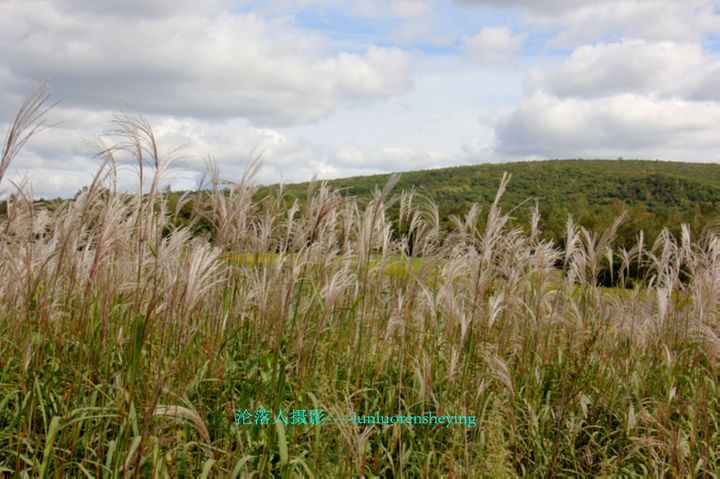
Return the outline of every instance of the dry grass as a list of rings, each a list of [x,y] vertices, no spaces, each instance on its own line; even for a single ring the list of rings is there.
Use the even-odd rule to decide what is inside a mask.
[[[225,182],[211,166],[209,189],[200,194],[194,218],[212,223],[212,238],[193,235],[190,228],[179,228],[159,185],[171,162],[160,154],[150,127],[139,117],[125,114],[116,120],[122,136],[119,146],[103,149],[107,161],[88,190],[53,211],[35,209],[29,191],[19,186],[0,220],[0,448],[0,471],[18,475],[120,477],[267,476],[306,477],[377,476],[718,476],[720,460],[718,375],[720,371],[720,238],[711,234],[693,241],[686,230],[679,240],[665,233],[652,245],[617,251],[612,248],[618,222],[605,232],[589,232],[569,223],[565,250],[542,240],[540,217],[535,213],[528,233],[507,227],[509,216],[497,206],[509,178],[504,178],[483,222],[477,204],[448,231],[440,230],[437,205],[412,191],[393,198],[390,183],[365,208],[320,183],[303,203],[286,207],[281,196],[255,200],[251,181],[256,164],[239,183]],[[478,429],[413,426],[364,426],[327,422],[319,426],[236,426],[235,410],[323,409],[331,414],[415,415],[424,413],[477,415]],[[140,175],[154,174],[149,194],[115,192],[113,160],[117,147],[134,154]],[[616,277],[628,278],[632,265],[640,264],[647,275],[631,292],[598,288],[598,271],[616,256],[622,263]],[[2,160],[11,159],[44,106],[44,92],[29,102]],[[386,209],[394,201],[401,202],[399,224],[389,221]]]

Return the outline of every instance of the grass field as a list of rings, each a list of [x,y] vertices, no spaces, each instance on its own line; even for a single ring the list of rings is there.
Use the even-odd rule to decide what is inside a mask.
[[[155,171],[148,193],[131,195],[114,191],[113,149],[105,150],[106,164],[88,190],[52,211],[37,209],[26,190],[17,190],[0,222],[0,473],[22,477],[465,477],[557,476],[716,477],[720,474],[720,323],[720,239],[711,233],[701,238],[663,234],[653,245],[640,241],[630,251],[612,247],[619,221],[605,231],[589,232],[568,221],[564,249],[542,240],[537,213],[527,228],[514,230],[498,204],[509,178],[502,178],[493,204],[472,207],[449,231],[440,228],[435,205],[423,198],[392,190],[393,180],[364,207],[319,184],[306,204],[287,207],[280,196],[256,200],[249,175],[227,191],[214,173],[212,187],[197,204],[193,217],[213,224],[212,237],[194,236],[188,228],[173,228],[173,211],[158,188],[169,163],[158,154],[150,126],[137,117],[123,116],[118,123],[140,167]],[[407,424],[364,424],[333,420],[362,415],[420,415],[474,415],[478,427]],[[598,273],[616,257],[623,266],[613,271],[622,287],[635,264],[645,273],[632,290],[599,288]],[[320,424],[291,424],[289,412],[324,413],[329,419]],[[385,214],[393,197],[400,203],[399,224],[392,225]],[[258,411],[271,411],[270,424],[254,424]],[[252,424],[242,424],[241,410],[249,413]],[[289,423],[276,420],[281,409]]]

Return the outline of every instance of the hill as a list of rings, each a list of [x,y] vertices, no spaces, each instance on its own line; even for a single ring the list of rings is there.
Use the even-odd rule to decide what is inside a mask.
[[[720,218],[720,164],[708,164],[634,160],[550,160],[546,161],[473,165],[402,173],[394,193],[414,189],[428,196],[438,204],[442,222],[447,225],[451,214],[463,215],[474,201],[484,206],[491,203],[504,172],[511,174],[512,178],[502,201],[503,208],[517,208],[513,214],[518,224],[525,224],[531,208],[537,200],[541,212],[543,229],[547,237],[561,242],[568,214],[580,225],[597,230],[608,226],[621,212],[627,212],[627,218],[621,230],[619,239],[621,244],[632,244],[641,229],[653,240],[664,226],[677,234],[682,223],[688,223],[696,235]],[[362,201],[367,201],[376,187],[382,187],[391,175],[384,174],[340,179],[328,181],[328,185],[342,190],[344,195],[355,195]],[[286,185],[287,196],[304,198],[309,183]]]

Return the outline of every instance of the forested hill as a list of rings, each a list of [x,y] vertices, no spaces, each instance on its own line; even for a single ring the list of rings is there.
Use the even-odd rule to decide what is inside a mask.
[[[642,228],[652,240],[665,225],[677,233],[682,223],[688,223],[696,235],[704,228],[720,220],[720,164],[708,164],[631,160],[552,160],[546,161],[474,165],[403,173],[393,192],[414,189],[430,197],[439,205],[442,221],[446,223],[451,214],[464,214],[473,201],[487,206],[493,200],[504,171],[510,173],[512,178],[502,202],[504,209],[519,206],[514,214],[519,224],[526,220],[531,206],[538,200],[543,219],[542,226],[547,237],[558,240],[562,239],[568,215],[572,215],[578,223],[597,230],[606,227],[618,215],[627,210],[628,216],[620,232],[620,243],[632,244],[636,233]],[[333,180],[328,182],[331,186],[342,189],[346,195],[357,195],[361,200],[369,198],[376,186],[382,187],[390,175],[374,175]],[[308,185],[304,184],[287,185],[286,190],[290,196],[303,197]]]

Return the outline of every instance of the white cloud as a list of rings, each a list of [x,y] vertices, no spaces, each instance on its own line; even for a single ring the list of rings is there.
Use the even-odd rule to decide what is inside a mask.
[[[498,161],[499,159],[495,152],[495,147],[494,142],[489,142],[480,137],[476,137],[465,141],[462,144],[462,156],[469,162],[474,162],[483,161],[487,162]]]
[[[713,0],[547,0],[542,2],[534,0],[455,0],[456,4],[488,8],[514,8],[526,13],[525,22],[531,29],[557,32],[553,40],[555,46],[575,46],[608,38],[638,38],[650,40],[669,40],[683,42],[696,41],[709,34],[714,34],[720,30],[720,16],[717,11],[717,2]]]
[[[498,151],[503,154],[523,156],[562,157],[613,157],[620,155],[640,157],[703,161],[718,159],[720,148],[720,136],[717,131],[720,120],[720,104],[709,102],[690,102],[677,99],[655,99],[638,95],[626,94],[599,99],[562,98],[540,93],[536,93],[521,103],[516,110],[497,128]]]
[[[357,14],[373,17],[393,16],[398,17],[414,17],[422,15],[429,12],[431,8],[430,2],[426,0],[364,0],[359,2],[349,2],[350,9]]]
[[[142,112],[186,116],[227,118],[242,117],[263,125],[285,125],[315,121],[331,113],[341,105],[371,102],[407,91],[410,87],[410,56],[399,49],[370,46],[364,53],[328,53],[328,46],[322,38],[295,31],[283,20],[270,21],[254,15],[180,15],[162,19],[133,20],[99,15],[92,17],[70,15],[44,2],[12,2],[0,3],[0,60],[13,75],[13,81],[3,80],[3,89],[20,89],[20,81],[36,83],[49,78],[55,95],[73,107],[118,109],[127,101]]]
[[[694,88],[691,97],[698,100],[711,101],[720,102],[720,88],[717,87],[720,85],[720,66],[715,61],[715,65],[704,77],[694,81]]]
[[[482,63],[494,62],[505,59],[513,54],[522,47],[524,40],[524,35],[513,36],[511,31],[505,27],[486,27],[473,36],[464,38],[464,50],[466,57],[475,62]]]
[[[205,12],[216,9],[220,6],[218,0],[124,0],[120,1],[112,0],[54,0],[53,3],[60,9],[77,14],[95,14],[151,17],[164,16],[170,16],[190,12]]]
[[[643,40],[626,40],[621,42],[606,44],[586,45],[577,49],[558,67],[534,72],[534,86],[558,96],[598,97],[623,93],[635,93],[668,98],[679,97],[707,99],[716,89],[709,88],[720,67],[720,58],[705,53],[699,44],[667,42],[650,42]]]
[[[175,189],[194,189],[203,175],[206,159],[211,158],[219,167],[223,178],[237,180],[242,176],[244,168],[256,158],[262,159],[262,167],[255,180],[260,183],[293,182],[306,181],[315,176],[321,179],[438,167],[466,163],[468,158],[477,159],[477,155],[430,151],[406,147],[373,148],[348,145],[333,145],[309,141],[275,129],[253,127],[240,119],[221,124],[196,120],[182,120],[167,117],[150,119],[162,157],[167,158],[168,153],[180,146],[186,146],[174,162],[167,182]],[[85,129],[45,130],[33,140],[17,159],[10,170],[10,179],[17,180],[26,175],[40,197],[73,196],[81,187],[89,183],[101,164],[82,143]],[[134,163],[122,153],[118,153],[120,189],[137,189],[137,175]],[[108,147],[119,139],[107,134],[103,137]],[[3,184],[2,190],[7,191],[9,184]],[[55,147],[54,156],[48,155]]]
[[[553,11],[573,9],[585,5],[597,3],[597,0],[545,0],[541,2],[534,0],[453,0],[458,4],[471,6],[501,8],[521,8],[539,11]]]
[[[255,128],[241,121],[232,121],[220,126],[214,123],[165,119],[156,123],[155,131],[160,145],[176,146],[183,144],[189,147],[183,151],[185,158],[177,164],[182,168],[199,170],[209,153],[227,177],[239,177],[245,164],[260,156],[264,165],[257,180],[264,182],[276,182],[281,178],[287,182],[307,181],[312,177],[326,178],[397,171],[405,171],[444,166],[461,163],[459,154],[411,147],[370,147],[345,143],[338,145],[325,142],[311,142],[290,133],[268,128]]]
[[[720,148],[720,107],[716,81],[720,75],[720,58],[717,54],[704,50],[699,43],[628,39],[615,42],[580,46],[558,66],[532,71],[530,84],[533,91],[496,128],[498,153],[523,157],[614,157],[618,156],[699,161],[718,160]]]
[[[346,167],[357,170],[365,170],[371,172],[405,171],[438,167],[446,165],[452,161],[451,154],[442,152],[419,151],[411,148],[397,148],[365,149],[357,147],[343,147],[334,152],[335,163],[340,167]]]
[[[149,118],[163,159],[169,158],[171,152],[179,147],[184,147],[176,157],[167,180],[175,188],[195,188],[205,169],[205,160],[210,158],[217,163],[224,177],[233,180],[240,178],[246,165],[259,157],[263,159],[263,167],[256,181],[272,184],[282,179],[288,181],[305,181],[325,168],[329,162],[328,156],[321,146],[292,138],[277,130],[252,127],[242,120],[220,123],[188,119],[184,120],[169,117],[161,118]],[[30,178],[36,192],[44,197],[71,196],[81,187],[89,183],[103,161],[95,157],[86,140],[90,139],[85,127],[76,124],[76,128],[53,128],[42,131],[28,143],[11,167],[10,178],[16,180],[24,176]],[[137,188],[136,164],[124,153],[118,152],[115,156],[120,172],[120,189]],[[107,146],[115,145],[121,139],[108,133],[114,128],[107,122],[97,133],[105,133],[102,138]],[[1,190],[6,190],[10,185],[4,183]]]
[[[354,2],[349,2],[345,0],[240,0],[239,4],[252,5],[254,11],[272,15],[285,14],[300,11],[305,8],[310,7],[339,9],[349,15],[368,18],[387,18],[398,17],[402,18],[417,17],[429,13],[432,9],[431,0],[365,0]]]
[[[545,28],[562,30],[554,40],[554,45],[571,46],[601,40],[609,36],[644,39],[654,41],[695,42],[709,34],[713,34],[720,30],[720,17],[715,10],[715,2],[711,0],[646,0],[642,1],[615,1],[593,2],[576,9],[570,9],[556,16],[547,16],[536,18],[534,23]]]

